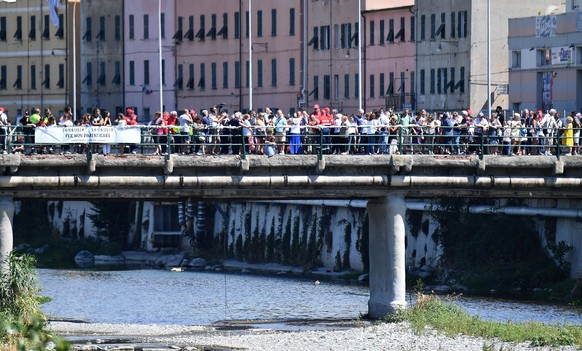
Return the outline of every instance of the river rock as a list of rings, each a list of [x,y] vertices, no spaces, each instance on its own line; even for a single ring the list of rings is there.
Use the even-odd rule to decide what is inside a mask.
[[[180,254],[168,255],[164,255],[159,257],[156,261],[156,266],[163,267],[175,267],[180,265],[184,258],[184,254],[182,253],[178,253]]]
[[[94,266],[95,264],[95,257],[91,252],[87,251],[84,250],[77,253],[74,259],[78,267],[83,268],[90,268]]]
[[[125,257],[120,255],[116,256],[104,255],[96,255],[95,254],[94,259],[96,265],[116,265],[125,264]]]
[[[193,258],[187,265],[187,266],[195,268],[204,268],[208,265],[208,261],[206,259],[202,258]]]

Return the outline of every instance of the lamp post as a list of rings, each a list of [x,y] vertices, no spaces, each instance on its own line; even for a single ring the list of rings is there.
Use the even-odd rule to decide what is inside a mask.
[[[76,72],[77,74],[76,67],[76,9],[77,1],[73,1],[73,17],[72,21],[73,25],[72,31],[73,35],[72,45],[73,51],[73,104],[73,118],[76,119],[77,117],[77,90],[76,92],[77,85],[76,80],[77,82]]]
[[[249,16],[248,21],[249,39],[248,43],[249,57],[249,73],[248,77],[249,81],[249,111],[253,109],[253,81],[252,68],[253,64],[252,57],[252,14],[251,10],[252,6],[252,0],[247,0],[249,1],[248,6],[248,10]],[[242,61],[240,65],[242,70]],[[241,108],[242,110],[242,105]]]
[[[491,118],[491,103],[492,105],[491,98],[491,0],[488,0],[487,5],[487,64],[487,97],[488,119],[490,122]]]
[[[160,107],[159,111],[163,113],[163,68],[162,61],[163,63],[162,54],[162,13],[161,0],[158,0],[158,16],[159,26],[158,31],[159,61],[159,79],[160,85],[159,89],[160,99]],[[143,109],[143,103],[142,106]]]

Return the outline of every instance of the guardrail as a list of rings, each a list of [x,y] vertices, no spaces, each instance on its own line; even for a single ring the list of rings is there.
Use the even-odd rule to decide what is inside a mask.
[[[379,154],[473,155],[477,155],[482,159],[484,155],[543,155],[560,157],[567,154],[575,155],[579,153],[580,129],[558,129],[534,132],[530,129],[503,127],[493,133],[490,129],[480,133],[477,128],[460,129],[453,127],[439,127],[435,129],[428,127],[393,125],[362,126],[359,131],[354,127],[316,125],[276,127],[270,126],[199,128],[161,127],[156,126],[102,127],[79,126],[71,127],[36,127],[8,126],[0,127],[0,143],[5,153],[42,154],[70,153],[139,154],[168,156],[174,154],[204,155],[237,154],[244,158],[251,154],[262,154],[272,156],[276,154],[316,154],[321,158],[326,154],[374,155]],[[126,137],[122,131],[139,130],[138,136]],[[116,134],[117,138],[109,135],[103,130]],[[76,133],[63,132],[69,128]],[[56,134],[69,136],[60,138]]]

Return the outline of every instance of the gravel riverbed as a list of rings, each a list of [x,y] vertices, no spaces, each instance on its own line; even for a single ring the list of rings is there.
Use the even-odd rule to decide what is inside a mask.
[[[258,325],[248,324],[199,326],[81,323],[54,321],[49,324],[51,329],[71,342],[76,350],[96,351],[103,350],[149,350],[154,351],[171,350],[208,351],[253,350],[309,351],[327,350],[465,350],[512,350],[576,350],[575,347],[552,348],[532,347],[528,344],[512,344],[460,335],[451,337],[430,330],[418,335],[406,323],[382,324],[371,324],[367,322],[339,323],[333,324],[317,322],[304,324],[299,327],[291,327],[285,323],[263,324]]]

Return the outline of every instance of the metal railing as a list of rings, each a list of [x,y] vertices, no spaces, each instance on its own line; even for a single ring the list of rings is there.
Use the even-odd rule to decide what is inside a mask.
[[[580,127],[568,131],[564,128],[541,131],[521,127],[517,128],[501,127],[495,134],[489,130],[481,132],[475,127],[461,129],[454,127],[443,127],[388,125],[349,127],[316,125],[318,126],[290,126],[278,128],[273,126],[234,127],[224,126],[213,128],[203,126],[192,128],[185,132],[176,127],[140,126],[140,142],[132,144],[112,144],[110,154],[138,154],[168,156],[172,154],[203,155],[236,154],[244,158],[251,154],[263,154],[271,156],[278,154],[314,154],[321,158],[327,154],[375,155],[380,154],[406,154],[443,156],[456,155],[478,155],[481,159],[486,155],[552,155],[558,157],[568,154],[575,155],[579,153]],[[84,142],[66,143],[36,143],[34,136],[34,127],[6,126],[0,128],[0,145],[5,153],[42,154],[54,154],[85,153],[91,155],[102,151],[103,143]],[[566,137],[564,133],[573,134]]]

